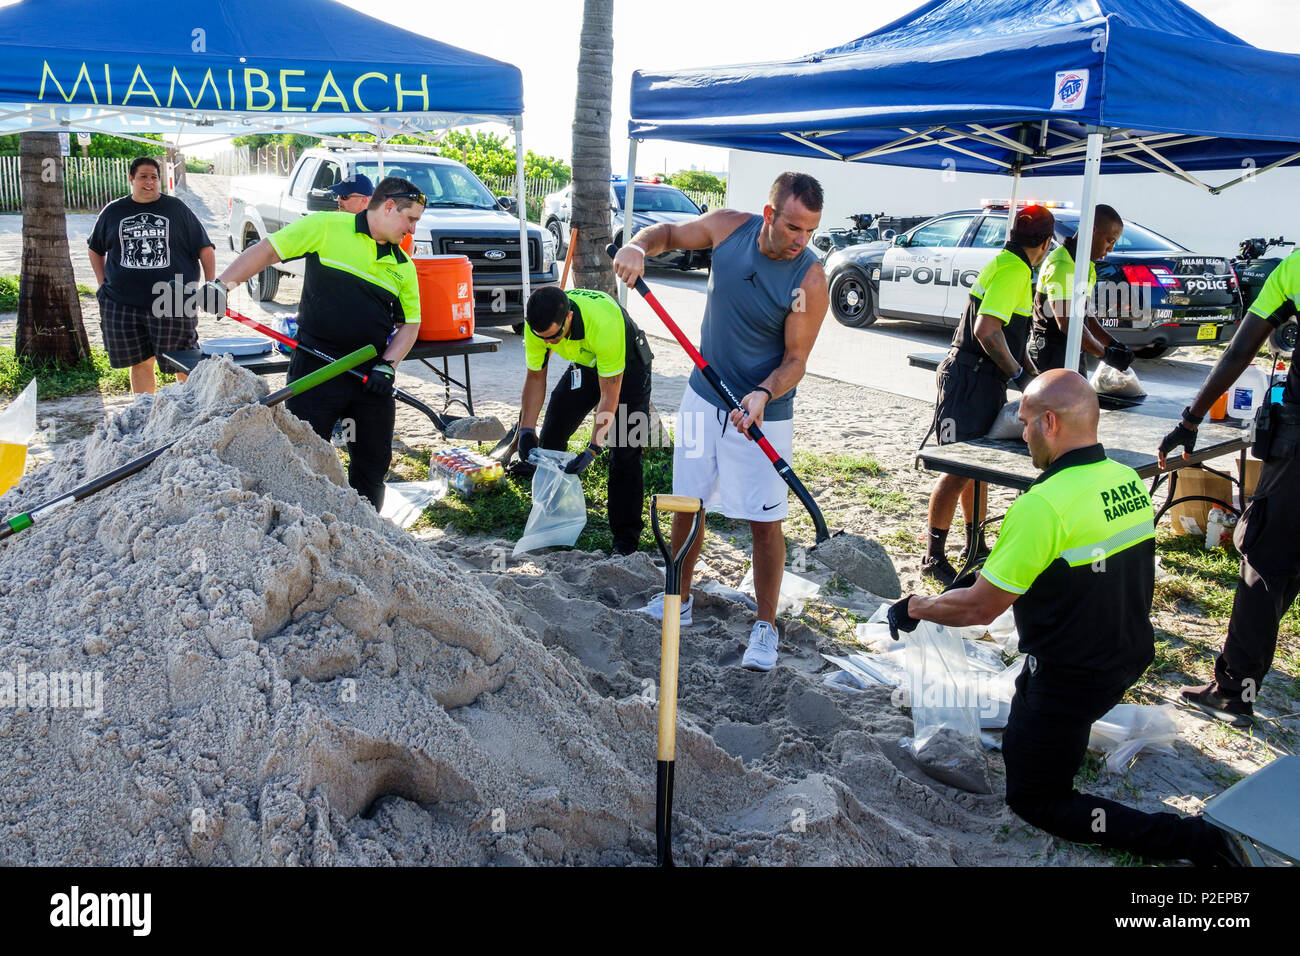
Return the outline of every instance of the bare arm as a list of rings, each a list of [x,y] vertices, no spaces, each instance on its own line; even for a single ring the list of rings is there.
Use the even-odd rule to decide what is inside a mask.
[[[546,385],[546,363],[540,370],[527,370],[521,398],[520,427],[535,429],[544,400]]]
[[[212,280],[216,274],[216,267],[215,248],[212,246],[206,246],[200,251],[199,258],[205,280]]]
[[[88,250],[88,257],[97,280],[97,285],[103,285],[105,281],[105,257],[97,253],[92,250]]]
[[[675,224],[659,223],[641,230],[633,236],[631,242],[645,251],[643,256],[639,250],[628,245],[619,250],[613,264],[615,275],[624,282],[632,286],[644,273],[645,260],[671,249],[694,250],[715,247],[750,217],[748,213],[725,209],[712,211],[694,219]]]
[[[782,361],[759,385],[771,392],[771,398],[777,398],[792,390],[805,375],[809,356],[814,345],[829,305],[829,296],[824,270],[821,263],[814,263],[808,270],[796,294],[792,310],[785,318],[785,349]],[[752,423],[761,427],[766,404],[772,399],[762,391],[755,389],[740,400],[741,407],[746,412],[732,411],[730,417],[732,424],[742,433],[746,433]]]
[[[1012,605],[1019,595],[996,587],[982,576],[977,576],[973,587],[957,588],[937,596],[912,595],[906,609],[911,617],[939,624],[958,627],[990,623]]]
[[[599,378],[600,398],[596,412],[595,422],[590,442],[602,449],[607,445],[605,439],[611,429],[617,409],[623,373],[612,376]]]
[[[241,253],[217,278],[227,286],[234,286],[248,279],[281,260],[273,245],[266,238]]]
[[[403,324],[393,336],[384,351],[382,358],[394,367],[403,360],[416,341],[420,327],[418,322]]]
[[[1021,364],[1010,353],[1003,331],[1003,323],[996,317],[986,314],[979,314],[974,329],[975,337],[985,352],[999,368],[1010,378],[1014,378],[1021,373]],[[1033,367],[1026,356],[1025,365]]]

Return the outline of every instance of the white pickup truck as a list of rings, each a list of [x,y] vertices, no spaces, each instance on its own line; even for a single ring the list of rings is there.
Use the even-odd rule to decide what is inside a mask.
[[[412,256],[467,255],[473,267],[476,327],[511,325],[522,332],[523,312],[519,225],[512,197],[494,197],[478,178],[460,162],[434,155],[387,148],[382,153],[383,172],[380,176],[380,154],[374,149],[320,147],[304,151],[288,177],[266,176],[242,177],[234,181],[229,212],[229,237],[232,250],[240,252],[307,213],[337,209],[336,200],[328,187],[361,173],[377,184],[385,175],[410,179],[429,199],[415,234]],[[530,288],[558,283],[555,240],[549,231],[530,223],[527,230]],[[276,294],[281,273],[303,274],[302,260],[276,264],[248,281],[247,290],[258,301],[270,301]]]

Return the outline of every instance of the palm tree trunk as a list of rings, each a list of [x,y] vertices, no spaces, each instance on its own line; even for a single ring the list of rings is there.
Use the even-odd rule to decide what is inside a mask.
[[[20,160],[23,209],[23,245],[16,338],[16,354],[37,364],[55,362],[73,366],[91,357],[69,252],[64,205],[64,169],[57,133],[22,133],[20,141]]]
[[[579,231],[579,241],[574,253],[575,286],[617,294],[610,262],[604,250],[610,241],[610,134],[613,50],[613,0],[584,0],[584,12],[579,54],[578,77],[572,144],[573,166],[573,190],[572,223]]]

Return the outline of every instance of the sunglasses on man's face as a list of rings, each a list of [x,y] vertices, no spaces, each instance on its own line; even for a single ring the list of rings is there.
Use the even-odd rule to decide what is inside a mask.
[[[568,316],[560,325],[558,331],[551,335],[539,336],[543,342],[554,343],[559,341],[565,337],[567,330]]]

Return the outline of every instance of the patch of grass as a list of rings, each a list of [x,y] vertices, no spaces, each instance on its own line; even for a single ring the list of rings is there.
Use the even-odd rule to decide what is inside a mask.
[[[0,275],[0,313],[11,313],[18,311],[18,304],[20,277],[14,274]],[[76,288],[80,298],[95,298],[95,292],[87,286],[79,283]]]
[[[793,464],[796,471],[804,481],[820,479],[830,480],[839,485],[865,477],[878,477],[886,472],[875,458],[869,455],[858,455],[842,453],[823,453],[800,450],[795,452]]]
[[[46,401],[86,393],[125,394],[130,392],[129,370],[111,368],[106,350],[92,345],[90,360],[70,366],[59,363],[35,366],[28,359],[19,359],[13,348],[0,348],[0,394],[11,398],[17,395],[34,377],[38,380],[38,400]],[[159,373],[155,367],[155,378],[159,387],[175,383],[175,375]]]
[[[522,533],[532,506],[531,479],[506,475],[498,489],[467,498],[451,493],[428,508],[412,530],[432,526],[463,533],[518,539]],[[606,453],[598,457],[581,477],[588,510],[588,522],[574,547],[584,550],[611,550],[613,541],[608,525],[608,482],[610,455]],[[650,495],[671,493],[672,448],[651,448],[642,459],[645,492],[644,525],[638,549],[657,552],[650,525],[649,506]],[[590,439],[590,429],[578,431],[570,440],[570,451],[580,451]],[[669,523],[661,518],[661,524],[667,536]],[[710,527],[714,527],[713,514],[707,518]],[[423,465],[427,475],[427,459]]]
[[[1090,750],[1085,752],[1084,760],[1076,774],[1075,781],[1075,786],[1078,790],[1081,784],[1089,784],[1097,782],[1100,778],[1104,763],[1104,758]]]
[[[879,536],[878,540],[891,551],[897,551],[909,554],[924,554],[925,546],[922,542],[917,540],[915,533],[904,528],[896,528]]]
[[[408,449],[404,452],[395,454],[385,479],[386,482],[401,481],[426,481],[429,477],[430,465],[432,454],[432,449]]]

